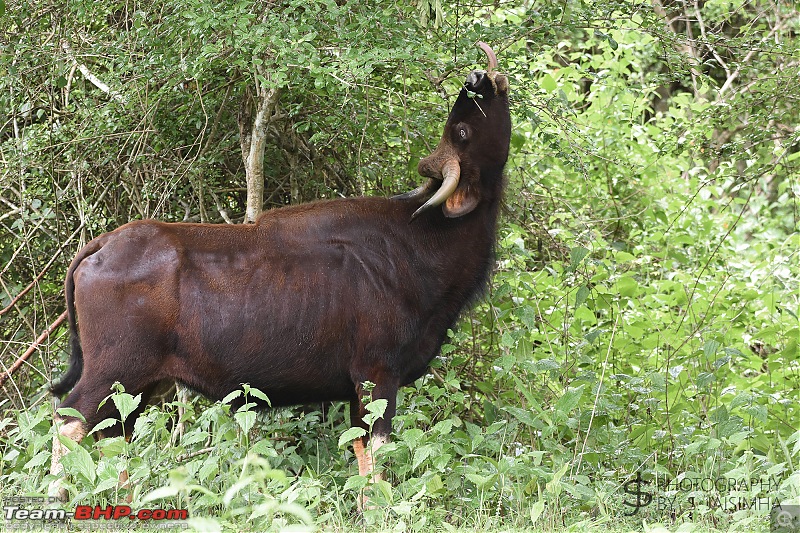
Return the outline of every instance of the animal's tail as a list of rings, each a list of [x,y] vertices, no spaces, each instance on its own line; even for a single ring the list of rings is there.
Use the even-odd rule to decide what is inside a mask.
[[[68,270],[65,283],[65,291],[67,314],[71,340],[71,353],[68,370],[59,382],[52,384],[50,388],[51,393],[56,396],[62,396],[70,391],[81,377],[83,368],[83,353],[78,332],[75,308],[75,291],[74,272],[84,259],[100,250],[105,242],[104,235],[89,242],[77,255],[72,262]]]

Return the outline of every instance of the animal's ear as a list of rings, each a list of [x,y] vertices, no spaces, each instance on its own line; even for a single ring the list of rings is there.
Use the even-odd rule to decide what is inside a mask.
[[[468,186],[464,187],[458,187],[446,201],[442,208],[445,216],[449,218],[456,218],[468,214],[477,206],[481,199],[480,191],[477,187]]]

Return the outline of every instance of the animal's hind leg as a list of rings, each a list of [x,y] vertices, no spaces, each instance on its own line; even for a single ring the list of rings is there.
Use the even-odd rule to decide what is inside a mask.
[[[98,380],[89,380],[85,372],[82,378],[60,406],[73,408],[83,415],[86,421],[70,416],[55,415],[54,422],[58,429],[53,441],[53,450],[51,460],[51,474],[57,478],[49,485],[49,496],[58,497],[63,501],[68,499],[68,492],[62,487],[63,471],[62,459],[69,449],[60,441],[59,436],[65,437],[79,443],[95,425],[106,418],[120,419],[119,414],[111,400],[106,401],[103,407],[98,407],[111,392],[111,387],[115,381],[110,379]],[[132,394],[142,393],[142,399],[139,406],[125,421],[125,427],[118,423],[102,431],[102,437],[123,435],[123,430],[129,439],[136,418],[145,406],[155,384],[150,384],[134,388],[135,384],[129,383],[131,389],[125,388]],[[127,472],[120,475],[120,482],[127,482]]]
[[[87,430],[83,422],[76,418],[70,417],[67,421],[58,414],[55,417],[54,422],[57,428],[57,432],[53,439],[53,444],[51,460],[51,474],[57,478],[50,483],[47,494],[51,497],[56,497],[63,501],[68,500],[68,491],[62,486],[63,472],[63,466],[61,462],[63,457],[70,450],[60,441],[59,436],[63,436],[76,442],[79,442],[86,436]]]
[[[51,482],[48,492],[50,496],[57,497],[63,501],[68,500],[68,494],[62,483],[63,475],[63,467],[61,460],[69,451],[66,445],[62,443],[60,437],[65,437],[75,442],[80,442],[97,421],[97,407],[103,398],[95,399],[98,391],[89,389],[86,378],[82,377],[74,389],[61,404],[58,408],[70,407],[75,409],[84,416],[85,422],[73,416],[63,416],[57,413],[54,417],[54,424],[58,430],[54,436],[51,460],[51,474],[57,478]]]
[[[369,435],[356,438],[353,442],[354,453],[356,457],[360,476],[367,476],[373,471],[373,463],[371,455],[367,452],[367,446]],[[360,416],[360,400],[352,400],[350,406],[351,422],[351,426],[356,427],[361,427],[366,430],[368,429]]]

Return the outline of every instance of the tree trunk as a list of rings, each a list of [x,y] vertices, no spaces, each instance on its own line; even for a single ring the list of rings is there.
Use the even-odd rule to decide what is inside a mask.
[[[263,209],[264,183],[264,157],[268,126],[276,117],[276,111],[279,99],[279,88],[265,88],[257,78],[255,96],[249,87],[244,91],[238,118],[240,133],[240,141],[246,176],[247,193],[245,223],[250,223],[254,222]]]

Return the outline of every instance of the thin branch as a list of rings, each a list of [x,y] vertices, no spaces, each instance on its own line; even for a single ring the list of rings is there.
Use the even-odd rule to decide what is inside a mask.
[[[32,288],[38,284],[67,246],[75,233],[63,243],[42,270],[33,281],[15,296],[7,306],[0,311],[0,316],[4,315],[14,307]]]
[[[701,34],[703,38],[705,46],[709,49],[717,61],[724,70],[727,78],[731,78],[731,72],[729,67],[725,60],[718,54],[715,47],[709,42],[704,21],[701,14],[701,11],[698,0],[695,0],[694,8],[695,16],[699,26]]]
[[[196,451],[191,453],[181,455],[176,457],[176,462],[182,462],[195,457],[211,452],[215,449],[212,447],[208,447]]]
[[[741,72],[741,66],[740,66],[731,74],[727,78],[725,82],[719,91],[720,97],[732,86],[733,82],[737,79]],[[752,57],[756,53],[757,49],[751,49],[745,56],[740,63],[742,65],[747,65]],[[780,21],[770,32],[762,41],[763,42],[772,37],[782,26]]]
[[[61,245],[58,250],[43,269],[32,282],[13,298],[9,304],[0,311],[0,316],[4,315],[18,303],[20,299],[32,289],[44,276],[67,246],[84,228],[85,222],[84,220]],[[95,203],[92,207],[94,208],[102,202],[110,188],[110,184],[105,187]],[[13,257],[4,270],[8,269],[14,259]]]
[[[48,337],[63,323],[67,316],[67,311],[65,310],[28,348],[11,366],[7,371],[0,375],[0,387],[10,378],[12,374],[22,366],[25,362]]]
[[[597,390],[592,408],[590,419],[586,430],[584,439],[579,456],[577,467],[573,471],[579,473],[581,464],[585,453],[593,422],[598,409],[599,400],[604,380],[609,358],[612,348],[616,331],[618,326],[620,313],[616,313],[614,324],[612,329],[607,351],[602,367],[600,379],[597,385]]]
[[[78,62],[73,53],[69,45],[66,41],[62,41],[62,47],[70,60],[75,64],[85,78],[97,88],[107,94],[113,99],[119,103],[126,104],[126,99],[117,91],[111,90],[109,86],[92,73],[84,64]]]

